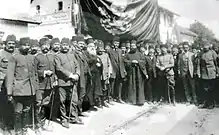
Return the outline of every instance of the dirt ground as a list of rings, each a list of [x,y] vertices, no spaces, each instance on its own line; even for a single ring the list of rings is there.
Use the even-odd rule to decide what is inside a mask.
[[[219,108],[209,110],[205,109],[199,109],[193,105],[187,106],[183,104],[177,104],[175,107],[170,105],[152,105],[146,104],[143,106],[134,106],[126,104],[121,104],[115,103],[109,108],[100,109],[100,110],[96,112],[86,112],[89,117],[82,118],[85,123],[84,125],[71,125],[70,129],[63,128],[60,124],[52,122],[53,132],[49,132],[43,131],[40,135],[70,135],[74,134],[81,135],[219,135]],[[35,135],[30,129],[29,134],[31,135]]]

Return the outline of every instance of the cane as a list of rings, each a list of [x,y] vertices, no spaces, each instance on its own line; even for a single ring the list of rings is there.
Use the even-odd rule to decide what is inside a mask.
[[[70,105],[69,109],[71,109],[69,111],[68,122],[70,122],[70,119],[72,108],[73,96],[75,91],[74,90],[75,82],[72,81],[72,92],[70,101]]]
[[[171,103],[170,94],[169,84],[168,77],[167,78],[167,86],[168,98],[169,103]]]
[[[52,84],[50,83],[50,86],[52,90],[51,95],[51,101],[50,112],[48,124],[49,126],[51,121],[52,116],[52,112],[54,103],[55,94],[55,90]],[[49,79],[51,80],[51,78]],[[49,81],[51,82],[53,81]]]

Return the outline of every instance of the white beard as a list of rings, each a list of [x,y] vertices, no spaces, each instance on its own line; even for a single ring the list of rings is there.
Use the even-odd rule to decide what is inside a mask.
[[[95,48],[89,48],[88,46],[87,50],[89,54],[93,55],[97,55],[96,50]]]

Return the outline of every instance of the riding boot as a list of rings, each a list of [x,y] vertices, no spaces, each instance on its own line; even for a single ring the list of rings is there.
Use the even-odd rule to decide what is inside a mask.
[[[15,131],[15,135],[22,135],[22,114],[20,113],[15,113],[15,117],[13,118],[15,118],[14,127]]]

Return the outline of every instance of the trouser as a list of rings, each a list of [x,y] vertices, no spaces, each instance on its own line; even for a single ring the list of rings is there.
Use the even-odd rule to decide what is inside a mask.
[[[86,95],[87,91],[87,87],[90,87],[88,85],[88,81],[89,79],[88,74],[85,74],[84,77],[84,83],[86,83],[82,86],[78,85],[78,89],[77,87],[78,91],[78,109],[80,115],[82,112],[82,104]]]
[[[78,98],[76,86],[75,85],[73,86],[61,86],[59,87],[60,101],[60,110],[61,120],[63,121],[67,121],[69,118],[70,115],[71,119],[75,119],[78,118],[78,111],[79,113],[78,109],[77,104],[78,106]],[[71,101],[72,99],[72,103]]]
[[[186,74],[186,75],[182,77],[183,87],[185,94],[185,95],[187,102],[189,102],[196,103],[197,101],[197,99],[195,89],[195,85],[194,78],[191,77],[189,73]]]
[[[111,82],[112,96],[114,99],[121,99],[122,87],[123,80],[121,78],[117,78],[115,79],[110,79]]]
[[[9,101],[8,103],[7,96],[6,87],[5,89],[4,84],[3,82],[0,92],[0,109],[1,107],[0,112],[0,128],[3,129],[13,129],[14,125],[14,118],[13,120],[14,115],[14,111],[13,104],[12,105]]]
[[[207,79],[209,80],[205,79],[201,79],[201,86],[203,89],[203,99],[207,106],[215,104],[214,103],[217,95],[215,95],[214,90],[215,84],[215,80],[213,79]]]
[[[153,101],[153,97],[155,97],[154,93],[152,92],[155,87],[154,88],[155,84],[155,79],[154,78],[149,76],[149,79],[145,81],[145,89],[144,87],[145,91],[145,99],[150,102],[152,102]]]
[[[50,113],[52,115],[53,111],[52,113],[51,107],[52,104],[49,103],[54,102],[50,100],[54,100],[54,97],[52,89],[47,89],[45,90],[37,90],[36,93],[36,106],[35,111],[36,109],[35,113],[36,111],[35,116],[37,125],[38,123],[38,128],[44,125],[45,124],[46,116],[50,119],[51,119]],[[53,107],[55,106],[52,106],[52,108]]]
[[[164,99],[164,101],[168,101],[169,103],[173,102],[171,103],[175,103],[175,91],[174,86],[175,88],[175,83],[174,76],[170,75],[166,75],[168,76],[160,76],[159,82],[160,90],[159,95],[160,93],[159,97],[163,97]]]
[[[31,96],[15,96],[13,97],[14,101],[14,107],[15,117],[15,121],[14,125],[15,133],[20,135],[24,134],[25,131],[26,133],[26,128],[29,127],[29,126],[32,121],[30,113],[31,113],[31,107],[33,107],[35,97]]]

